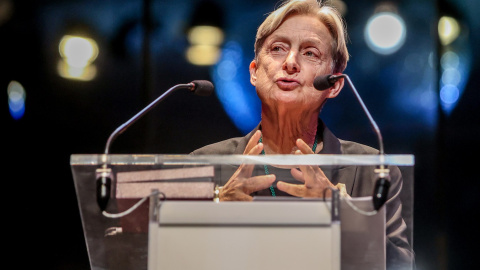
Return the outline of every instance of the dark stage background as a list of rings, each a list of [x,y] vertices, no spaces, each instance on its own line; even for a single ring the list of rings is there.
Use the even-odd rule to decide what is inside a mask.
[[[197,79],[211,80],[215,84],[217,94],[207,97],[198,97],[185,92],[176,92],[115,141],[111,153],[187,153],[207,144],[243,134],[258,123],[258,101],[248,79],[248,64],[253,57],[253,45],[256,29],[277,2],[273,0],[213,1],[219,7],[206,14],[224,29],[223,53],[217,66],[196,66],[186,61],[185,52],[189,45],[185,35],[200,2],[195,0],[105,0],[50,0],[28,1],[0,0],[0,88],[4,91],[2,118],[5,150],[3,182],[4,200],[4,232],[8,238],[6,261],[12,261],[16,267],[32,266],[53,269],[88,269],[89,265],[69,161],[72,154],[102,153],[110,133],[171,86]],[[418,0],[390,1],[406,23],[407,33],[404,45],[394,53],[386,55],[373,52],[365,43],[363,30],[368,19],[383,1],[347,0],[345,17],[350,39],[348,45],[351,58],[345,73],[349,74],[383,133],[387,154],[415,154],[415,193],[414,246],[418,269],[474,269],[475,262],[480,178],[474,173],[479,147],[477,139],[480,135],[479,53],[480,3],[476,0]],[[347,85],[339,97],[328,102],[321,116],[338,137],[378,147],[368,122]],[[97,70],[95,78],[89,81],[70,80],[58,75],[57,66],[60,56],[58,46],[61,37],[79,29],[98,42],[99,54],[94,63]],[[441,101],[443,53],[448,49],[456,53],[459,78],[458,100],[446,107]],[[440,45],[437,36],[437,21],[443,15],[452,16],[460,22],[461,34],[455,42],[447,46]],[[24,114],[16,115],[9,110],[7,89],[12,81],[20,82],[26,94]],[[143,30],[149,30],[147,40]]]

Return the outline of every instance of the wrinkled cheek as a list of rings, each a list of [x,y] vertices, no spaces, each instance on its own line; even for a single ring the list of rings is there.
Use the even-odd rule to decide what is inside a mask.
[[[256,89],[257,95],[263,104],[264,103],[270,103],[274,100],[274,96],[272,96],[272,94],[271,90],[265,87],[259,88],[257,87]]]
[[[264,75],[266,74],[259,74],[259,76],[257,76],[256,87],[255,85],[256,89],[258,95],[264,95],[269,92],[270,92],[272,87],[273,87],[272,82],[268,80],[268,78]]]

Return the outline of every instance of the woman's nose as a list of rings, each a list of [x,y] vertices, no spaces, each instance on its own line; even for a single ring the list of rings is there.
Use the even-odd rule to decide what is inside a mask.
[[[291,51],[292,52],[289,52],[283,64],[283,69],[287,71],[288,73],[292,73],[299,72],[300,70],[300,66],[297,60],[297,55],[295,52]]]

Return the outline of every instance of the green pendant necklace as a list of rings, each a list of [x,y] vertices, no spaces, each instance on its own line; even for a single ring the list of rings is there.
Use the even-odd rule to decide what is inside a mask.
[[[312,147],[313,152],[315,153],[317,145],[318,138],[317,137],[318,134],[316,134],[313,146]],[[270,189],[272,197],[276,197],[276,194],[274,189],[272,184],[272,186],[270,186]],[[269,173],[269,171],[267,165],[264,165],[265,174],[268,175]],[[263,135],[261,138],[260,136],[259,142],[261,143],[262,141]],[[261,153],[263,155],[265,155],[265,151],[263,149]]]

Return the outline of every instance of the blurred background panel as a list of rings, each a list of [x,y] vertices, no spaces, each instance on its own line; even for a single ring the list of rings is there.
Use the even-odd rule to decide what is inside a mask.
[[[172,86],[196,80],[211,80],[215,86],[215,94],[209,97],[194,96],[186,91],[177,91],[113,142],[111,153],[188,153],[204,145],[247,133],[260,122],[260,103],[249,81],[248,65],[253,58],[253,45],[257,27],[279,3],[273,0],[214,1],[188,0],[167,1],[163,0],[50,0],[28,1],[0,0],[0,86],[4,92],[2,121],[5,125],[5,181],[7,225],[13,237],[9,252],[30,252],[35,265],[44,265],[51,269],[88,269],[88,260],[69,162],[70,154],[103,153],[108,135]],[[414,247],[417,257],[417,269],[473,269],[475,243],[470,235],[475,235],[479,185],[478,177],[474,172],[480,129],[479,60],[478,56],[480,19],[477,14],[480,4],[477,0],[406,0],[402,1],[332,0],[330,4],[335,5],[344,15],[347,26],[351,59],[346,70],[382,131],[387,154],[415,154],[415,210]],[[377,140],[350,88],[347,84],[338,98],[328,101],[320,116],[338,137],[377,147]]]

